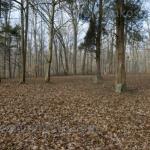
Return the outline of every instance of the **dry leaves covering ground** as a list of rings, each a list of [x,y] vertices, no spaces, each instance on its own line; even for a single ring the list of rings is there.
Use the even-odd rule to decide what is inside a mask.
[[[19,85],[17,81],[4,81],[0,86],[0,150],[68,150],[144,150],[150,150],[150,75],[137,75],[128,77],[128,90],[126,93],[119,95],[115,93],[113,88],[114,82],[113,77],[105,77],[103,81],[99,84],[93,83],[93,76],[59,77],[53,77],[51,84],[45,84],[42,79],[32,80],[28,80],[26,85]]]

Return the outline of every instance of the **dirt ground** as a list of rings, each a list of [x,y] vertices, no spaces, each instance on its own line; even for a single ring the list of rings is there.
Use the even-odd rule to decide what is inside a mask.
[[[17,80],[3,81],[0,85],[0,150],[150,150],[150,75],[136,75],[127,77],[128,83],[128,91],[120,95],[114,92],[114,81],[113,77],[105,77],[98,85],[93,82],[93,76],[79,76],[57,77],[52,77],[52,82],[49,84],[44,83],[43,79],[38,79],[28,80],[25,85],[19,85]]]

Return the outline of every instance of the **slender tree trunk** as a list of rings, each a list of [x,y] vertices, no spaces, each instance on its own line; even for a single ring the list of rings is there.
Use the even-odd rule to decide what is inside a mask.
[[[65,70],[64,71],[65,75],[68,75],[69,70],[68,61],[68,55],[66,54],[68,54],[66,45],[63,37],[61,33],[60,34],[60,39],[59,37],[60,42],[62,45],[64,53],[65,65]],[[63,18],[63,13],[61,10],[61,17],[60,24],[63,24],[64,22],[63,20],[64,16]]]
[[[39,76],[38,75],[38,56],[37,43],[37,37],[36,39],[37,35],[37,13],[35,9],[34,12],[34,43],[35,57],[35,77]]]
[[[26,61],[25,58],[25,39],[24,34],[25,36],[24,25],[24,2],[25,1],[21,0],[21,42],[22,56],[22,74],[21,83],[25,83],[25,71],[26,73],[25,68]]]
[[[43,78],[44,74],[44,41],[43,30],[44,32],[43,28],[42,17],[41,19],[41,41],[40,39],[41,45],[41,75]]]
[[[68,57],[67,53],[68,55],[66,46],[64,46],[64,51],[65,63],[65,75],[68,75],[69,71],[68,58]]]
[[[78,35],[77,31],[78,33],[77,28],[77,21],[75,18],[73,21],[73,29],[74,39],[73,52],[73,72],[75,76],[77,73],[77,69],[76,71],[77,67],[76,69],[77,65],[77,33]]]
[[[90,71],[91,75],[92,73],[93,67],[92,69],[93,63],[93,53],[91,53],[90,64]]]
[[[103,0],[99,0],[99,12],[98,27],[96,41],[96,72],[97,82],[100,82],[98,81],[102,78],[101,75],[101,63],[100,65],[101,59],[101,44],[102,30],[102,25],[103,11]]]
[[[59,43],[59,73],[62,74],[62,72],[65,73],[65,67],[64,68],[63,55],[62,55],[62,45]],[[63,68],[61,69],[61,68]],[[62,71],[62,72],[61,71]]]
[[[31,73],[32,65],[32,43],[31,41],[29,44],[28,42],[29,55],[29,69]],[[31,34],[31,40],[32,42],[32,32]]]
[[[28,24],[29,18],[28,20],[29,12],[29,0],[26,0],[26,8],[25,21],[25,40],[24,38],[25,42],[25,43],[24,47],[25,45],[24,51],[25,49],[24,56],[24,79],[26,76],[26,58],[27,52],[28,38]]]
[[[5,43],[4,54],[4,60],[3,73],[3,77],[6,78],[6,45]]]
[[[64,52],[65,66],[65,70],[64,71],[65,75],[68,75],[69,71],[68,58],[68,54],[67,56],[68,53],[67,48],[64,42],[62,40],[61,44]]]
[[[17,48],[15,54],[15,59],[14,57],[15,62],[14,63],[13,74],[13,78],[15,78],[16,72],[16,68],[18,64],[17,63],[18,56],[20,52],[19,51],[20,46],[19,48],[19,43],[18,38],[16,42],[17,42],[16,45],[17,43]]]
[[[60,61],[63,71],[64,75],[65,73],[65,69],[63,59],[62,51],[62,47],[60,45]]]
[[[86,57],[87,61],[87,76],[89,73],[89,54],[87,52],[87,59]]]
[[[123,92],[125,90],[126,86],[126,80],[125,63],[125,48],[124,43],[125,45],[124,39],[125,41],[124,36],[124,26],[125,28],[124,22],[124,18],[123,14],[124,8],[124,0],[117,0],[116,2],[117,14],[118,14],[116,18],[116,30],[117,34],[116,45],[117,63],[116,66],[117,64],[116,77],[116,92],[119,93]]]
[[[86,54],[87,50],[84,50],[83,58],[82,67],[82,73],[84,76],[85,72],[85,66],[86,58]]]
[[[7,54],[8,58],[8,66],[9,76],[10,80],[12,78],[11,65],[11,46],[10,48],[11,42],[11,35],[9,34],[7,38],[7,48],[8,56]]]
[[[7,34],[5,31],[4,37],[5,35],[4,42],[5,46],[4,51],[4,66],[3,75],[5,79],[6,77],[6,60],[7,54],[6,56],[7,52],[7,37],[8,39]],[[5,28],[8,24],[8,14],[6,10],[5,15]]]
[[[113,72],[113,53],[114,45],[113,47],[114,43],[114,37],[112,33],[111,37],[112,35],[111,39],[112,38],[111,42],[110,51],[110,55],[109,68],[109,73],[112,74]]]
[[[17,52],[15,52],[15,56],[14,60],[15,62],[14,63],[13,74],[13,78],[15,78],[16,69],[17,57]]]
[[[41,31],[40,35],[41,33],[40,38],[40,71],[39,69],[40,73],[40,77],[44,76],[43,75],[43,49],[44,51],[43,42],[43,31],[42,24],[43,26],[42,21],[41,19]]]
[[[58,46],[56,45],[57,41],[55,43],[54,41],[55,51],[55,70],[57,76],[58,74],[59,70],[58,67],[59,69],[58,62]]]
[[[28,30],[28,22],[29,6],[29,0],[26,0],[26,7],[25,20],[24,17],[24,2],[25,1],[21,0],[21,28],[22,26],[21,31],[21,40],[22,56],[22,74],[21,83],[25,83],[26,77],[26,58],[27,46]],[[24,25],[25,22],[25,27]]]
[[[9,66],[8,64],[9,70],[9,78],[11,79],[12,78],[11,67],[11,52],[10,47],[9,45],[8,51],[9,55],[8,53],[8,60]]]
[[[51,26],[49,30],[49,54],[48,63],[47,74],[45,80],[47,82],[51,81],[50,80],[51,67],[52,59],[53,46],[54,34],[54,22],[55,8],[55,0],[53,0],[52,3],[52,11],[50,15],[49,13],[49,18],[51,25],[50,23]]]

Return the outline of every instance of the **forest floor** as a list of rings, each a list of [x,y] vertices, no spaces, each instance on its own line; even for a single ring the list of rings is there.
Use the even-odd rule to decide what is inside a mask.
[[[42,79],[38,79],[28,80],[25,85],[20,85],[16,80],[4,81],[0,84],[0,150],[47,150],[124,150],[150,150],[150,75],[136,75],[127,77],[128,85],[128,91],[120,95],[114,92],[114,81],[113,77],[105,77],[98,85],[93,82],[93,76],[79,76],[57,77],[52,77],[52,83],[44,83]]]

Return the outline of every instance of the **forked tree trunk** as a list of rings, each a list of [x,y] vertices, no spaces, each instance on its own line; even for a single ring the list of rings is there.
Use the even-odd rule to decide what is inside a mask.
[[[65,67],[64,74],[67,75],[68,75],[69,71],[68,58],[68,54],[67,56],[68,52],[68,51],[64,41],[63,42],[63,38],[60,44],[62,45],[62,46],[64,53]]]
[[[116,30],[117,34],[116,45],[117,63],[116,74],[116,92],[119,93],[123,92],[125,90],[126,86],[126,80],[125,63],[125,48],[124,43],[125,45],[124,39],[125,41],[124,36],[124,26],[125,28],[124,22],[124,18],[123,14],[124,8],[124,0],[117,0],[116,3],[117,9],[116,26]]]
[[[62,46],[64,53],[65,67],[64,74],[67,75],[69,74],[69,70],[68,59],[68,51],[67,46],[64,39],[62,34],[60,33],[62,32],[58,33],[58,38]],[[61,18],[60,22],[63,26],[64,21],[63,20],[63,13],[61,10]]]

